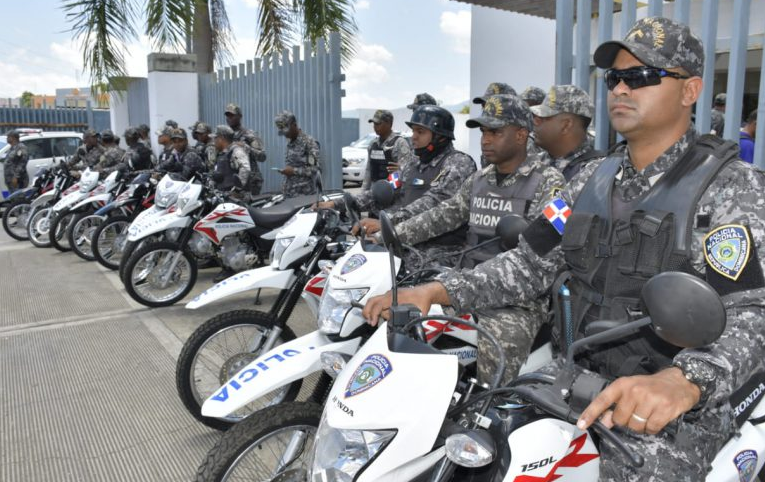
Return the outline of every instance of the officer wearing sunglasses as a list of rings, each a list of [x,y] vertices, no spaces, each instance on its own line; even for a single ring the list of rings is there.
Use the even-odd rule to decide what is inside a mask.
[[[583,430],[599,419],[608,426],[619,426],[620,437],[634,453],[646,455],[643,468],[632,467],[608,440],[601,439],[600,481],[702,481],[718,449],[737,431],[729,397],[762,368],[765,357],[765,330],[761,329],[765,310],[765,265],[759,254],[765,244],[765,204],[761,200],[765,182],[761,173],[739,159],[736,144],[711,135],[699,136],[691,121],[691,111],[702,90],[703,50],[701,42],[686,26],[665,18],[652,17],[637,21],[624,40],[602,43],[593,55],[597,66],[607,70],[609,120],[627,142],[606,157],[590,162],[565,186],[551,213],[536,218],[524,232],[517,247],[469,270],[451,271],[429,284],[399,291],[398,303],[412,303],[425,312],[432,303],[450,305],[459,312],[520,303],[563,283],[569,290],[572,309],[567,318],[556,312],[556,333],[566,333],[565,326],[574,326],[573,337],[580,336],[596,320],[621,320],[643,315],[639,292],[650,277],[665,271],[684,271],[708,282],[726,300],[727,326],[719,340],[703,347],[681,349],[664,342],[650,332],[641,332],[626,342],[589,348],[576,362],[613,380],[580,415],[577,425]],[[375,320],[390,303],[389,294],[371,299],[363,311],[365,318]],[[556,374],[561,367],[553,361],[545,370]],[[568,212],[564,202],[572,209],[565,222],[555,213]]]

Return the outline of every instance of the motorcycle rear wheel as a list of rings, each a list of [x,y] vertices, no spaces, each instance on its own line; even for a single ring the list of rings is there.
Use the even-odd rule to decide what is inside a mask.
[[[30,217],[27,224],[27,232],[29,241],[36,247],[43,248],[51,247],[50,234],[50,222],[53,215],[51,207],[43,207],[36,210]]]
[[[14,202],[4,210],[2,221],[3,227],[7,234],[14,239],[22,241],[29,238],[26,227],[31,209],[31,202],[27,199],[22,199]]]
[[[323,409],[321,405],[311,402],[292,402],[266,408],[243,420],[224,434],[215,446],[211,449],[196,475],[195,482],[231,482],[235,480],[276,480],[277,477],[284,480],[307,480],[313,453],[313,446]],[[296,451],[286,464],[280,460],[285,454],[286,447],[292,443],[296,446]]]
[[[185,297],[194,286],[197,276],[197,269],[196,260],[189,250],[180,246],[177,243],[166,241],[147,244],[133,254],[126,265],[123,282],[129,295],[138,302],[146,306],[153,307],[170,306]],[[163,287],[161,277],[165,275],[165,270],[176,255],[180,255],[174,268],[167,285]]]
[[[263,354],[262,346],[274,324],[273,318],[266,313],[253,310],[236,310],[215,316],[199,326],[185,342],[178,358],[176,369],[176,384],[179,396],[187,410],[198,420],[209,427],[219,430],[226,430],[249,415],[264,407],[295,400],[300,392],[302,380],[296,380],[277,389],[252,402],[224,419],[206,417],[201,414],[201,406],[204,401],[251,361]],[[294,332],[285,325],[274,346],[282,344],[296,338]]]
[[[91,261],[95,260],[92,247],[92,237],[95,231],[107,216],[93,214],[93,212],[84,212],[74,216],[71,223],[71,228],[67,231],[69,245],[74,253],[81,258],[87,261]]]
[[[114,270],[119,269],[122,257],[125,252],[127,244],[127,231],[130,224],[130,217],[120,215],[109,217],[97,227],[91,239],[91,244],[94,257],[101,265],[109,269]]]
[[[65,210],[53,215],[50,222],[50,240],[53,247],[62,252],[67,252],[71,250],[71,246],[69,245],[68,232],[72,227],[72,221],[75,215],[76,214]]]

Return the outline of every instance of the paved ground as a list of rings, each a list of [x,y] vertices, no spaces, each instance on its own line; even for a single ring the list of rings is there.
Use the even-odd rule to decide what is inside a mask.
[[[198,423],[185,410],[175,392],[175,360],[184,340],[205,319],[231,309],[253,306],[248,296],[193,311],[184,309],[182,303],[169,308],[148,309],[129,299],[115,273],[68,253],[35,248],[31,244],[12,240],[0,229],[0,482],[68,481],[188,481],[220,434]],[[301,302],[289,323],[299,335],[315,328],[305,305]],[[216,270],[204,270],[188,300],[211,285]],[[267,309],[275,293],[264,293],[262,309]]]

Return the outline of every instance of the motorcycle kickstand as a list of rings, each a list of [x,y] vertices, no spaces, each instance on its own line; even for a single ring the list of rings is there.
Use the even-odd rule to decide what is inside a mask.
[[[261,305],[261,302],[260,297],[262,288],[258,288],[257,291],[254,303],[254,305]]]

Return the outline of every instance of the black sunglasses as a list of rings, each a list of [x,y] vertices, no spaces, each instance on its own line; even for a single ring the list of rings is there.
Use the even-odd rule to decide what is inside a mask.
[[[691,77],[683,75],[660,68],[645,66],[640,66],[621,70],[613,69],[609,69],[605,71],[604,78],[608,90],[612,90],[622,81],[632,90],[648,86],[659,85],[663,77],[669,77],[679,79],[687,79]]]

